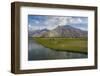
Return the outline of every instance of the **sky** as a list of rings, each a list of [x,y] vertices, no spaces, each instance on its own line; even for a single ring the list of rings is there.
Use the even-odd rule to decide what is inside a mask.
[[[84,17],[74,16],[56,16],[50,15],[52,16],[48,15],[28,15],[28,29],[33,31],[34,30],[39,30],[46,29],[51,30],[57,27],[58,26],[64,26],[67,25],[65,26],[69,25],[82,30],[87,30],[88,28],[88,17]]]

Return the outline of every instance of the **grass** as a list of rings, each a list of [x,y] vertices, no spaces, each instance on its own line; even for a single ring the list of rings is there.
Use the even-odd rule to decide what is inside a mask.
[[[87,53],[87,38],[33,38],[36,42],[44,46],[45,47],[58,51],[69,51],[74,52]]]

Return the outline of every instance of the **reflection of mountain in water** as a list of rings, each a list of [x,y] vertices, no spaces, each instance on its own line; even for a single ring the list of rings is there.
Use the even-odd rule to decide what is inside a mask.
[[[87,37],[87,31],[84,31],[80,29],[67,25],[63,26],[59,26],[52,30],[45,29],[33,31],[30,32],[29,30],[29,36],[34,37],[63,37],[74,38],[83,37]]]

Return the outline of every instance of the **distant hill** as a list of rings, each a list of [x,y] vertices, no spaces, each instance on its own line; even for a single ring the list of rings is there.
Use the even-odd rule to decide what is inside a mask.
[[[41,30],[29,31],[28,32],[29,37],[40,37],[44,35],[42,34],[49,32],[49,30],[48,29],[45,29]]]
[[[73,38],[86,37],[87,37],[87,31],[84,31],[80,29],[78,29],[69,25],[65,25],[63,26],[59,26],[52,30],[50,30],[46,29],[33,31],[31,34],[32,37],[62,37]],[[30,33],[29,32],[29,34],[30,34]]]

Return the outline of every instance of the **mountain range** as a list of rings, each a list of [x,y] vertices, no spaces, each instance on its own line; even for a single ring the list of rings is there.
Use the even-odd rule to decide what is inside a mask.
[[[54,29],[50,30],[46,29],[31,31],[30,30],[28,34],[29,36],[30,37],[61,37],[74,38],[87,37],[87,33],[88,35],[87,31],[82,30],[71,26],[69,25],[65,25],[63,26],[59,26]]]

